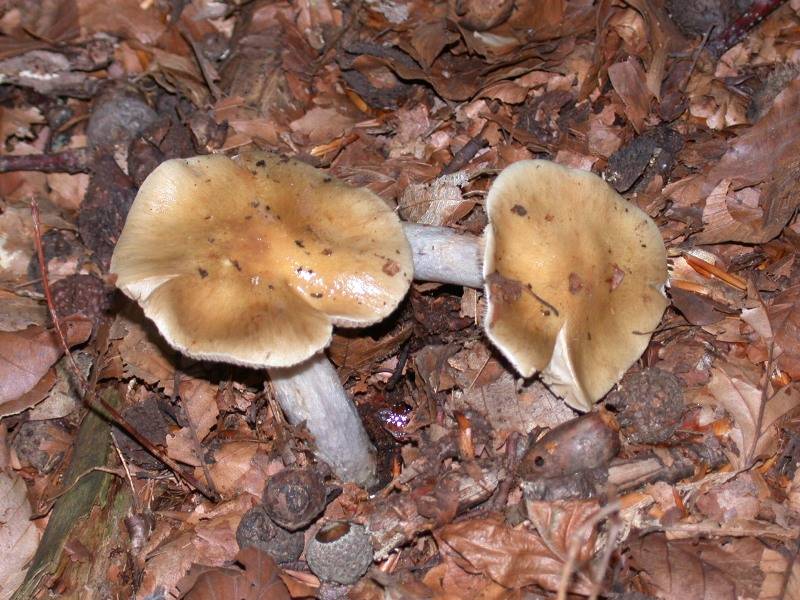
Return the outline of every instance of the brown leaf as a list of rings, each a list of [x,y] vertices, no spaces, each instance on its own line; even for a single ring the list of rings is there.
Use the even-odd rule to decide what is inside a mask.
[[[182,403],[192,422],[175,433],[167,436],[167,453],[171,458],[190,465],[197,466],[201,464],[195,452],[196,445],[204,439],[215,425],[219,414],[217,403],[218,387],[204,380],[192,378],[180,381],[180,395]],[[165,393],[170,393],[169,389],[165,389]]]
[[[768,310],[769,320],[775,334],[774,341],[776,346],[777,364],[780,369],[785,371],[794,380],[800,379],[800,286],[796,285],[786,289],[773,298]]]
[[[474,206],[474,202],[463,199],[461,188],[469,181],[469,175],[465,170],[441,176],[431,182],[420,184],[412,184],[406,188],[398,203],[400,213],[403,218],[411,222],[437,226],[450,225],[467,214]]]
[[[445,47],[458,41],[459,37],[458,33],[447,29],[446,24],[444,20],[437,20],[437,21],[426,23],[417,27],[412,31],[410,42],[414,51],[412,56],[420,62],[424,67],[429,68]]]
[[[557,591],[564,562],[550,550],[539,535],[522,528],[512,528],[502,521],[490,518],[468,520],[446,526],[439,530],[436,537],[463,558],[465,562],[463,566],[468,572],[485,574],[504,587],[515,589],[530,585],[538,585],[548,590]],[[580,576],[573,583],[570,589],[572,593],[588,594],[590,587],[585,578]]]
[[[526,501],[526,509],[530,520],[549,548],[563,558],[567,557],[571,544],[579,542],[579,551],[577,558],[581,561],[589,560],[593,554],[597,537],[595,528],[585,526],[586,521],[598,510],[599,503],[595,501],[570,500],[566,501],[545,502],[541,501]]]
[[[0,562],[0,598],[8,598],[22,582],[26,573],[25,566],[35,553],[42,533],[30,519],[32,512],[27,495],[27,490],[24,480],[16,475],[0,471],[0,554],[3,558]]]
[[[55,332],[38,327],[32,327],[19,332],[0,332],[0,404],[13,400],[26,393],[34,387],[63,353],[62,347]],[[72,345],[83,342],[89,337],[92,327],[91,323],[84,319],[69,319],[62,323],[67,344]]]
[[[738,189],[768,181],[772,178],[778,179],[781,172],[794,163],[800,147],[800,121],[796,117],[800,109],[800,79],[795,79],[776,98],[769,112],[759,121],[730,143],[727,151],[722,158],[703,174],[689,177],[669,185],[664,191],[665,195],[685,206],[701,202],[725,179],[730,180],[732,187]],[[769,221],[763,223],[763,231],[758,239],[749,238],[752,242],[767,241],[778,219],[782,219],[789,207],[779,205],[786,202],[782,184],[777,184],[776,189],[770,192],[771,196],[762,206]],[[770,203],[777,203],[776,207],[771,207]]]
[[[132,313],[118,315],[112,327],[111,339],[120,339],[118,350],[124,364],[126,377],[135,377],[149,384],[161,384],[173,381],[174,367],[170,360],[174,353],[160,337],[152,323],[146,321],[140,312],[129,311]]]
[[[763,225],[763,211],[759,205],[759,195],[752,187],[735,193],[731,188],[729,180],[723,179],[714,189],[706,199],[702,217],[704,229],[695,236],[695,242],[699,244],[708,244],[733,240],[751,242],[758,242],[767,241],[779,233],[770,231],[765,240]]]
[[[187,575],[187,580],[180,583],[179,588],[184,590],[183,598],[191,600],[289,600],[291,596],[280,577],[280,570],[270,556],[262,551],[251,546],[240,551],[236,557],[237,561],[244,566],[244,569],[221,567],[207,569],[195,567],[195,573]]]
[[[761,374],[759,370],[744,362],[733,363],[729,361],[721,367],[713,367],[712,376],[707,388],[713,399],[712,403],[722,406],[732,417],[736,426],[729,434],[739,452],[738,456],[729,457],[735,468],[739,469],[748,468],[756,459],[775,450],[777,435],[776,422],[789,411],[800,406],[800,389],[794,385],[786,386],[770,396],[762,394]],[[765,396],[767,398],[759,424],[759,412]]]
[[[31,325],[44,325],[47,319],[47,308],[43,303],[35,299],[25,297],[0,289],[0,331],[18,331],[26,328]]]
[[[670,541],[660,532],[636,539],[630,546],[634,566],[647,574],[647,592],[665,598],[680,598],[684,600],[713,600],[757,597],[763,578],[759,565],[764,548],[760,542],[752,538],[736,540],[722,545],[717,541],[699,543],[695,540]]]
[[[262,459],[263,452],[259,452],[259,444],[247,442],[233,442],[224,445],[216,451],[214,457],[215,461],[210,470],[211,476],[218,491],[224,496],[247,491],[256,495],[260,495],[266,482],[267,475],[266,468],[266,461]],[[198,468],[195,472],[197,477],[204,478],[203,472]]]
[[[639,62],[634,57],[629,57],[626,61],[613,64],[608,69],[608,74],[614,88],[619,95],[626,107],[626,115],[637,132],[641,133],[645,119],[649,113],[651,94],[646,85],[646,76]]]
[[[165,30],[168,16],[158,8],[156,3],[150,4],[148,8],[143,8],[142,4],[136,0],[108,0],[104,2],[97,2],[93,0],[78,0],[78,5],[81,29],[88,34],[99,32],[117,34],[126,39],[135,39],[144,44],[154,44]]]
[[[44,118],[38,108],[32,106],[27,108],[4,108],[0,107],[0,139],[4,143],[9,137],[14,136],[21,139],[29,139],[35,137],[30,127],[35,124],[39,124],[44,122]]]

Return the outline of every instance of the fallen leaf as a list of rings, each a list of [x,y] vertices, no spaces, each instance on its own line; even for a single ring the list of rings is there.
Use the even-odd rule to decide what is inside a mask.
[[[629,546],[634,567],[646,573],[646,593],[665,598],[680,598],[684,600],[714,600],[756,597],[764,577],[759,566],[765,546],[753,538],[740,539],[725,543],[717,541],[698,542],[694,540],[668,540],[663,533],[655,533],[635,539]]]
[[[180,395],[182,403],[188,413],[191,423],[173,434],[167,435],[167,453],[171,458],[196,467],[201,464],[195,450],[197,446],[208,434],[216,424],[219,411],[217,404],[218,387],[204,380],[193,378],[180,381]],[[170,393],[172,386],[168,386],[164,393]]]
[[[32,558],[38,546],[41,535],[40,531],[30,519],[32,512],[27,495],[27,490],[24,480],[17,475],[0,471],[0,554],[3,558],[0,562],[0,599],[7,600],[24,580],[26,573],[25,567]]]
[[[738,450],[738,455],[729,455],[729,459],[736,469],[748,468],[760,457],[776,450],[777,434],[776,422],[789,411],[800,406],[800,389],[794,385],[787,386],[772,395],[763,396],[762,391],[760,371],[747,363],[734,363],[729,361],[722,366],[712,368],[712,376],[707,388],[713,399],[712,403],[722,406],[733,418],[735,425],[729,434]],[[759,424],[759,411],[766,396],[766,402]]]
[[[17,332],[0,332],[0,404],[16,399],[30,390],[37,384],[64,352],[55,332],[41,327],[31,327],[25,330]],[[69,319],[62,323],[67,344],[71,346],[86,341],[92,331],[92,323],[84,319]]]
[[[236,557],[237,562],[243,565],[244,569],[221,567],[204,570],[197,576],[190,588],[186,588],[184,581],[178,588],[183,588],[185,595],[181,596],[187,600],[290,600],[289,590],[280,578],[280,570],[269,555],[253,547],[249,547],[239,551]]]
[[[645,118],[649,115],[651,95],[646,86],[646,74],[637,59],[630,57],[625,61],[616,63],[608,67],[608,75],[615,90],[619,95],[626,107],[626,115],[637,132],[641,133]]]
[[[579,551],[577,557],[579,561],[585,561],[590,559],[594,553],[597,535],[595,528],[585,526],[587,520],[597,512],[599,505],[597,501],[570,500],[566,501],[545,502],[541,501],[526,501],[526,509],[530,520],[549,548],[562,558],[567,558],[571,544],[578,543]]]
[[[469,572],[484,574],[506,588],[517,589],[530,585],[538,585],[553,592],[558,588],[565,561],[550,550],[539,535],[524,528],[512,528],[503,521],[490,518],[477,518],[445,526],[436,533],[436,538],[463,559],[462,567]],[[589,582],[579,574],[568,591],[580,594],[588,594],[590,589]]]
[[[767,310],[772,330],[775,332],[774,341],[776,348],[777,366],[788,374],[794,380],[800,379],[800,286],[796,285],[784,290],[773,298]]]
[[[35,124],[40,124],[46,121],[37,107],[32,106],[27,108],[4,108],[0,107],[0,139],[4,143],[9,137],[14,136],[21,139],[30,139],[34,137],[31,126]]]

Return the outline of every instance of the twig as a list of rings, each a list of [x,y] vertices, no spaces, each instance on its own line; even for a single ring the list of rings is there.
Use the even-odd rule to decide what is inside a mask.
[[[219,77],[214,68],[203,54],[201,50],[188,29],[181,23],[178,24],[178,30],[180,34],[190,46],[193,52],[196,61],[206,84],[215,101],[219,100],[222,96],[222,92],[215,82]]]
[[[441,175],[452,174],[460,170],[476,155],[478,151],[487,146],[489,142],[483,137],[489,122],[486,122],[483,126],[478,134],[473,137],[458,151],[454,155],[452,159],[442,170]]]
[[[684,77],[682,82],[679,88],[682,93],[686,91],[686,87],[695,69],[703,49],[707,44],[714,27],[712,26],[705,33],[698,48],[695,50],[692,62],[688,71]]]
[[[136,513],[140,513],[142,508],[133,481],[131,474],[126,461],[117,442],[116,438],[112,430],[110,434],[111,436],[112,444],[119,458],[126,475],[132,494],[132,499],[134,506],[134,510]]]
[[[392,375],[385,386],[385,390],[392,390],[400,381],[403,375],[404,368],[407,362],[410,352],[410,340],[403,345],[398,356],[398,362]]]
[[[82,372],[75,361],[71,353],[62,329],[60,321],[56,312],[47,274],[46,262],[43,248],[39,209],[37,201],[34,199],[31,200],[31,211],[34,233],[34,239],[46,302],[58,337],[80,389],[81,395],[84,395],[88,390],[88,383]]]
[[[604,519],[613,514],[618,512],[620,507],[619,501],[613,501],[600,508],[580,525],[572,535],[569,543],[567,559],[562,569],[560,582],[557,594],[557,600],[566,600],[570,585],[569,584],[575,569],[575,565],[584,533],[588,529],[592,529]]]
[[[589,600],[597,600],[602,590],[602,584],[610,562],[611,556],[618,543],[617,539],[622,528],[618,519],[613,519],[609,525],[607,533],[607,541],[604,549],[602,555],[596,565],[592,583],[592,591]]]
[[[10,155],[0,156],[0,173],[15,171],[35,171],[47,173],[74,173],[90,172],[92,167],[92,151],[88,148],[71,149],[56,153],[48,154]]]

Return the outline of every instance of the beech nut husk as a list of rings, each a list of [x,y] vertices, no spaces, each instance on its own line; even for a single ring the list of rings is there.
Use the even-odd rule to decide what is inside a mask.
[[[310,570],[322,580],[342,584],[353,584],[366,572],[373,560],[373,551],[370,537],[363,526],[343,521],[329,523],[322,527],[314,538],[310,540],[306,549],[306,559]]]
[[[303,469],[286,469],[271,477],[264,492],[263,503],[266,511],[275,523],[290,531],[296,531],[309,525],[324,510],[326,503],[326,491],[320,475],[314,471]]]
[[[281,528],[272,521],[262,506],[257,506],[244,513],[236,532],[236,539],[241,549],[251,546],[261,550],[270,555],[276,562],[280,563],[293,561],[298,559],[302,553],[304,541],[304,536],[301,532],[293,533]]]

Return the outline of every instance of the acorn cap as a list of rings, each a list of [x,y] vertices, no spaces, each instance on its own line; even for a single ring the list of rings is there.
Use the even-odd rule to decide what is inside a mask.
[[[656,224],[642,211],[625,200],[597,175],[541,160],[533,160],[514,163],[499,175],[485,198],[489,222],[485,234],[484,272],[488,303],[486,330],[489,337],[524,378],[540,372],[543,380],[574,409],[587,410],[615,384],[643,352],[668,303],[663,291],[667,278],[666,250]]]
[[[111,261],[111,272],[117,275],[117,286],[140,305],[170,344],[189,356],[256,367],[282,367],[297,364],[328,345],[333,325],[364,326],[382,320],[395,309],[408,290],[413,274],[411,253],[397,216],[386,203],[370,191],[349,186],[302,162],[262,152],[248,152],[231,159],[220,154],[165,161],[145,179],[131,208]]]

